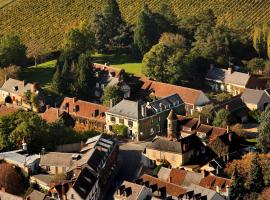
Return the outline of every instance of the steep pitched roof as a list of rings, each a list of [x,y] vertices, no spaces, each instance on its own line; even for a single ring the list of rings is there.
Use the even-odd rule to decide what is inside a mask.
[[[216,176],[208,175],[210,176],[207,176],[202,179],[201,180],[199,184],[201,186],[212,190],[216,190],[216,186],[219,186],[222,192],[225,192],[226,190],[226,186],[229,186],[229,188],[232,184],[232,180],[230,179],[225,178]]]
[[[1,88],[1,90],[12,93],[22,96],[25,95],[23,94],[29,90],[30,91],[31,91],[34,85],[35,84],[27,83],[26,85],[24,81],[22,81],[10,78],[6,81],[5,81]]]
[[[241,86],[245,88],[251,76],[248,74],[240,72],[234,71],[233,70],[231,74],[230,71],[231,70],[219,68],[213,68],[209,70],[206,76],[207,81],[208,80],[211,80],[219,82],[223,82],[227,84],[231,84]]]
[[[214,191],[203,187],[198,185],[192,184],[187,188],[188,193],[189,192],[193,192],[193,194],[200,194],[201,197],[206,196],[207,198],[207,200],[214,200],[213,198],[216,196],[215,200],[225,200],[225,198],[224,198],[218,193]]]
[[[161,167],[157,175],[159,179],[160,179],[165,182],[167,182],[171,172],[171,169],[163,167]]]
[[[129,191],[128,195],[124,197],[122,197],[126,200],[134,200],[138,199],[139,195],[144,191],[142,190],[146,190],[146,187],[145,186],[134,183],[128,181],[124,181],[120,187],[117,189],[121,190],[120,189]],[[119,196],[121,196],[121,194],[117,194],[117,193],[116,191],[115,196],[118,196],[117,200],[118,198],[119,200]]]
[[[264,90],[249,89],[245,89],[245,90],[241,96],[241,98],[245,103],[258,104],[259,104],[262,98],[264,97],[268,98],[269,102],[270,101],[270,97],[266,94]]]
[[[126,71],[124,69],[112,67],[105,65],[94,63],[93,66],[96,71],[101,71],[109,73],[114,76],[117,77],[119,77],[119,75],[124,72]]]
[[[170,175],[170,179],[171,183],[173,183],[177,185],[185,186],[186,187],[193,183],[194,184],[199,184],[203,176],[201,173],[193,172],[188,171],[180,169],[172,169]]]
[[[145,174],[144,174],[140,177],[144,182],[148,181],[149,182],[149,186],[157,184],[158,188],[164,188],[165,186],[166,192],[167,194],[172,196],[175,197],[179,197],[181,195],[185,194],[187,190],[184,188],[178,185],[171,183],[165,182],[155,177]]]
[[[155,96],[160,97],[165,97],[175,93],[179,95],[184,102],[184,103],[194,105],[196,105],[200,96],[203,95],[205,96],[205,94],[200,90],[193,89],[185,87],[170,84],[154,81],[150,80],[144,77],[141,77],[140,80],[141,81],[143,82],[141,89],[147,91],[151,91]],[[207,102],[203,102],[206,103],[210,102],[209,101],[209,99]]]
[[[78,99],[74,98],[65,97],[60,107],[60,108],[64,110],[70,114],[78,117],[90,119],[100,121],[105,121],[105,113],[108,109],[109,108],[102,105],[89,102],[81,100],[76,100]]]

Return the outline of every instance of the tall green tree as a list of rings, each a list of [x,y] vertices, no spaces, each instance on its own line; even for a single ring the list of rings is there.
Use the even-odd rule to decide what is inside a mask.
[[[121,87],[115,86],[107,86],[104,90],[103,100],[103,104],[106,106],[110,106],[110,101],[112,100],[114,103],[115,104],[121,101],[123,97],[123,93],[120,88]]]
[[[27,59],[26,57],[27,47],[23,44],[18,36],[6,35],[8,36],[0,36],[0,67],[7,67],[10,65],[15,65],[20,66],[24,65]]]
[[[143,57],[144,54],[150,50],[152,46],[158,42],[159,37],[156,32],[157,32],[155,23],[153,23],[153,19],[152,16],[153,14],[146,4],[143,9],[139,14],[137,18],[136,25],[134,31],[134,44],[136,49],[137,47],[138,51],[138,56]]]
[[[252,192],[259,193],[263,190],[265,185],[264,183],[264,179],[261,165],[260,164],[259,158],[258,154],[256,154],[253,159],[251,163],[251,168],[250,168],[248,180],[247,185],[250,191]]]
[[[226,109],[223,109],[219,110],[216,114],[215,119],[214,117],[213,124],[214,126],[226,128],[226,126],[230,125],[230,115],[229,111],[225,110]]]
[[[264,153],[269,153],[270,151],[270,116],[270,106],[267,106],[267,107],[264,112],[262,112],[260,119],[260,124],[258,128],[258,130],[257,147]]]
[[[254,28],[253,39],[253,46],[254,48],[257,52],[260,58],[266,58],[268,54],[268,50],[269,44],[268,36],[270,31],[270,24],[266,23],[259,25]]]
[[[230,199],[235,200],[243,200],[243,197],[246,193],[246,191],[244,183],[244,178],[238,173],[237,168],[235,168],[233,173],[232,178],[233,181],[230,189],[231,189],[230,195]]]

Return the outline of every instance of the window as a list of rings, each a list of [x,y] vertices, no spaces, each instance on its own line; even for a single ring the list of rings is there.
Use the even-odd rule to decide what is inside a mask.
[[[58,174],[58,168],[59,167],[55,166],[55,174]]]
[[[124,119],[121,119],[120,117],[119,122],[119,123],[124,124]]]
[[[96,86],[98,89],[99,87],[99,83],[97,81]]]
[[[74,194],[71,194],[71,198],[72,200],[75,199],[74,196]]]
[[[115,117],[111,116],[111,121],[114,122],[116,121]]]
[[[133,127],[133,121],[128,121],[128,126]]]

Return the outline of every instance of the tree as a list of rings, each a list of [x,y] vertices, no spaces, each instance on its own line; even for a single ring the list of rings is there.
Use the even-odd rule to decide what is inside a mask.
[[[92,26],[92,30],[94,31],[97,49],[99,52],[103,52],[108,50],[112,50],[115,46],[119,46],[124,43],[128,43],[130,38],[130,27],[122,18],[120,10],[118,4],[116,0],[106,0],[104,8],[101,13],[96,14],[93,21]]]
[[[214,108],[213,104],[209,104],[205,106],[204,106],[200,112],[195,112],[194,115],[196,117],[200,117],[200,119],[202,123],[206,123],[209,124],[210,122],[211,120],[212,122],[213,116],[213,108]]]
[[[79,26],[80,27],[72,28],[66,33],[63,46],[65,51],[68,52],[69,52],[75,55],[80,55],[78,54],[84,53],[88,51],[93,51],[95,42],[94,35],[91,30],[89,25],[85,22],[81,22]]]
[[[7,163],[1,163],[0,166],[0,185],[5,188],[6,192],[16,195],[20,195],[23,194],[25,188],[24,187],[23,178],[17,171],[15,167],[15,166],[12,165]]]
[[[268,24],[265,24],[257,26],[254,28],[253,39],[253,46],[254,48],[257,52],[259,56],[263,58],[266,57],[267,53],[267,37],[269,29]]]
[[[23,44],[18,36],[6,35],[8,36],[0,36],[0,67],[6,67],[10,65],[15,65],[20,66],[24,65],[27,59],[26,56],[27,47]]]
[[[145,5],[143,9],[139,14],[137,18],[136,25],[134,31],[134,44],[135,46],[138,50],[138,56],[141,57],[147,52],[151,49],[152,46],[158,42],[159,37],[160,36],[156,34],[157,30],[156,31],[156,26],[153,22],[152,17],[152,13],[149,9],[147,5]]]
[[[123,92],[122,92],[120,87],[116,86],[107,86],[104,90],[103,100],[103,104],[106,106],[110,106],[110,102],[111,100],[115,102],[113,103],[118,103],[123,97]]]
[[[159,12],[161,15],[165,17],[167,21],[168,21],[173,25],[177,25],[177,17],[173,10],[172,10],[171,6],[170,6],[167,4],[163,2],[160,5]]]
[[[239,136],[243,136],[244,134],[244,129],[242,124],[238,123],[230,127],[230,130],[235,133]]]
[[[128,127],[124,125],[120,124],[119,126],[119,124],[115,124],[114,126],[113,124],[112,130],[117,136],[126,137],[127,135]]]
[[[264,180],[263,176],[262,167],[261,167],[258,154],[257,153],[253,159],[252,159],[251,163],[251,167],[249,173],[247,185],[249,189],[249,191],[257,193],[259,193],[263,190],[265,185],[264,184]]]
[[[18,79],[20,78],[21,72],[21,67],[13,65],[11,65],[11,66],[3,68],[0,68],[0,85],[4,85],[2,84],[6,81],[4,80],[10,78]]]
[[[235,200],[243,200],[243,197],[246,192],[244,184],[244,180],[242,176],[238,174],[238,171],[236,167],[234,170],[234,172],[232,176],[233,181],[231,186],[231,190],[230,195],[231,193],[230,199]]]
[[[213,125],[218,127],[222,127],[226,128],[226,125],[227,127],[230,123],[230,114],[227,110],[223,109],[222,109],[217,112],[213,122]]]
[[[258,128],[258,131],[257,146],[263,153],[267,153],[270,152],[270,133],[269,135],[270,129],[270,106],[267,106],[267,107],[264,112],[262,112],[260,119],[260,124]]]
[[[255,58],[251,59],[249,62],[248,60],[247,66],[250,71],[254,73],[262,72],[265,68],[265,61],[261,58]]]

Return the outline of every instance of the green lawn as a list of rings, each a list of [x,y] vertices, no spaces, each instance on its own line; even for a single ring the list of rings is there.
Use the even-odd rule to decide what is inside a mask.
[[[143,64],[139,61],[131,57],[130,55],[124,54],[119,55],[115,54],[110,55],[106,54],[95,54],[93,57],[93,62],[103,64],[107,63],[109,65],[115,67],[124,69],[127,73],[135,74],[137,75],[141,75],[142,65]]]
[[[52,78],[55,70],[54,70],[56,62],[56,60],[51,60],[53,61],[50,61],[37,65],[37,67],[34,66],[28,67],[24,69],[22,74],[22,78],[28,82],[37,82],[45,89],[50,89],[51,85]]]

